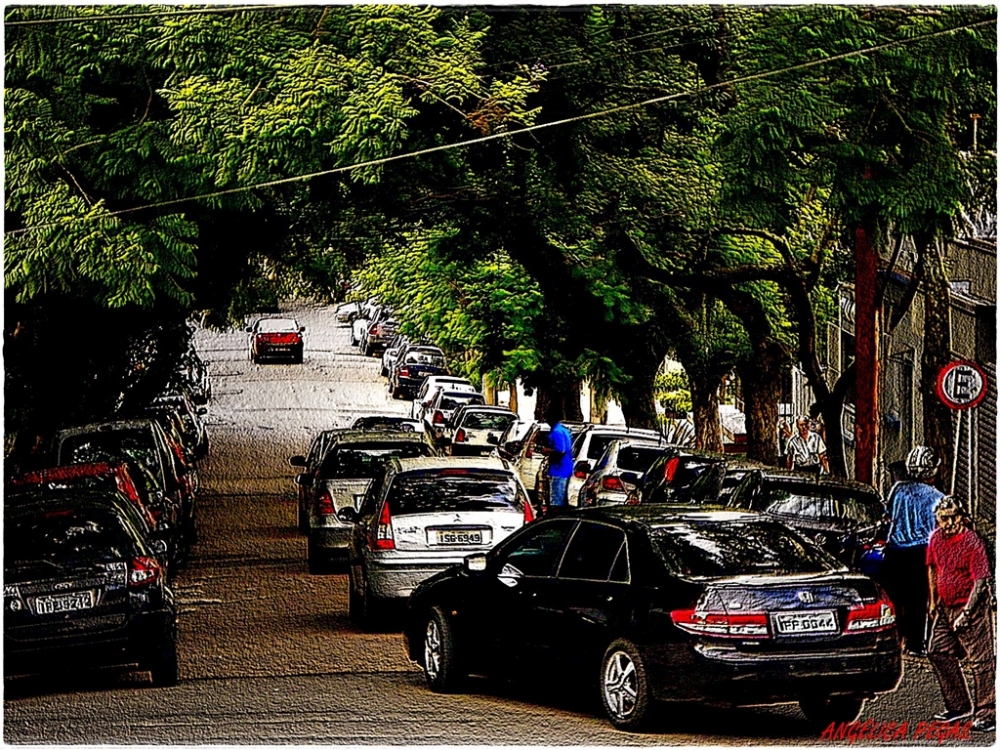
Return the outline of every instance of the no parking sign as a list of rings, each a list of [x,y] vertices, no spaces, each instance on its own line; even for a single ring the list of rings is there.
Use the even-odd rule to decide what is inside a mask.
[[[987,393],[988,381],[985,373],[979,365],[970,361],[958,360],[949,363],[941,368],[937,379],[936,390],[938,396],[945,405],[954,410],[970,409],[977,406],[983,399]]]

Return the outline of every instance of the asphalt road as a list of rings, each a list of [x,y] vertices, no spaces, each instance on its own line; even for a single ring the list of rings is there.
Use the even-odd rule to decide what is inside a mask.
[[[440,696],[426,690],[419,668],[408,660],[398,632],[363,633],[347,621],[347,575],[312,576],[306,570],[306,539],[295,531],[295,492],[287,456],[305,452],[315,431],[346,425],[363,413],[408,413],[409,402],[390,400],[375,359],[362,357],[349,344],[348,328],[336,324],[330,308],[302,307],[293,311],[307,327],[304,365],[252,365],[246,357],[245,333],[198,332],[198,345],[211,370],[215,394],[207,420],[212,443],[210,457],[203,462],[199,517],[201,537],[189,566],[179,574],[175,587],[181,611],[180,634],[181,683],[175,688],[151,689],[144,673],[103,672],[77,675],[69,664],[65,675],[5,681],[3,732],[5,743],[59,744],[588,745],[607,746],[793,744],[827,744],[792,706],[738,709],[695,706],[666,706],[654,732],[639,735],[616,732],[599,715],[590,689],[567,689],[554,675],[534,674],[514,683],[475,680],[469,694]],[[889,744],[938,745],[919,725],[941,708],[939,692],[925,661],[908,660],[901,689],[870,704],[864,718],[907,725],[905,742],[898,737]],[[946,745],[991,744],[992,734],[948,741]]]

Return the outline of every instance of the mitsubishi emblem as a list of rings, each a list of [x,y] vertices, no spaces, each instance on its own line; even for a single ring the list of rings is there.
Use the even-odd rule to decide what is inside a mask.
[[[810,591],[799,591],[797,595],[799,599],[802,603],[809,604],[816,602],[816,596]]]

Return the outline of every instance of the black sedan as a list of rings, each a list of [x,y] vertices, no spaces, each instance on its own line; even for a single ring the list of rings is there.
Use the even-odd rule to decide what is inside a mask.
[[[502,672],[519,663],[534,673],[541,669],[595,686],[609,720],[618,728],[637,731],[654,713],[655,701],[702,701],[741,705],[798,702],[807,717],[818,725],[855,720],[869,696],[895,689],[901,676],[901,656],[893,606],[871,579],[852,572],[786,526],[755,514],[727,511],[697,512],[649,506],[588,509],[531,523],[486,554],[478,554],[422,583],[410,596],[404,632],[411,658],[422,665],[430,689],[440,692],[457,691],[469,675]]]
[[[856,481],[835,479],[828,476],[806,475],[790,471],[769,468],[752,470],[746,473],[732,491],[728,501],[729,507],[760,512],[785,523],[812,539],[847,565],[854,567],[859,565],[866,551],[886,538],[888,517],[881,495],[871,486]]]
[[[4,676],[103,666],[133,666],[150,672],[154,686],[169,686],[177,683],[176,614],[174,599],[157,556],[165,550],[147,542],[131,518],[126,501],[110,502],[107,496],[91,496],[74,490],[43,496],[20,496],[4,503]]]

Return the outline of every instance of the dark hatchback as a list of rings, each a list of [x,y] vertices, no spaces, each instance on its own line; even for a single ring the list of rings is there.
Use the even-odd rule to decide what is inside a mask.
[[[745,474],[728,499],[728,507],[760,512],[791,526],[810,538],[847,565],[857,568],[867,550],[887,538],[888,516],[880,494],[870,486],[856,481],[835,479],[827,476],[805,475],[778,469],[754,469]]]
[[[149,671],[155,686],[175,685],[178,678],[175,603],[155,551],[131,519],[126,501],[109,502],[107,497],[91,497],[84,493],[69,492],[45,497],[21,496],[4,504],[4,676],[106,666],[130,666]]]
[[[852,572],[786,526],[755,514],[728,511],[688,512],[654,506],[591,508],[530,523],[487,554],[474,555],[418,586],[409,599],[404,633],[411,658],[423,666],[430,689],[440,692],[459,690],[468,674],[504,673],[519,664],[593,685],[611,722],[620,729],[637,730],[657,712],[656,701],[692,701],[744,705],[796,702],[816,725],[855,720],[868,697],[895,689],[902,673],[900,647],[892,604],[870,578]]]

